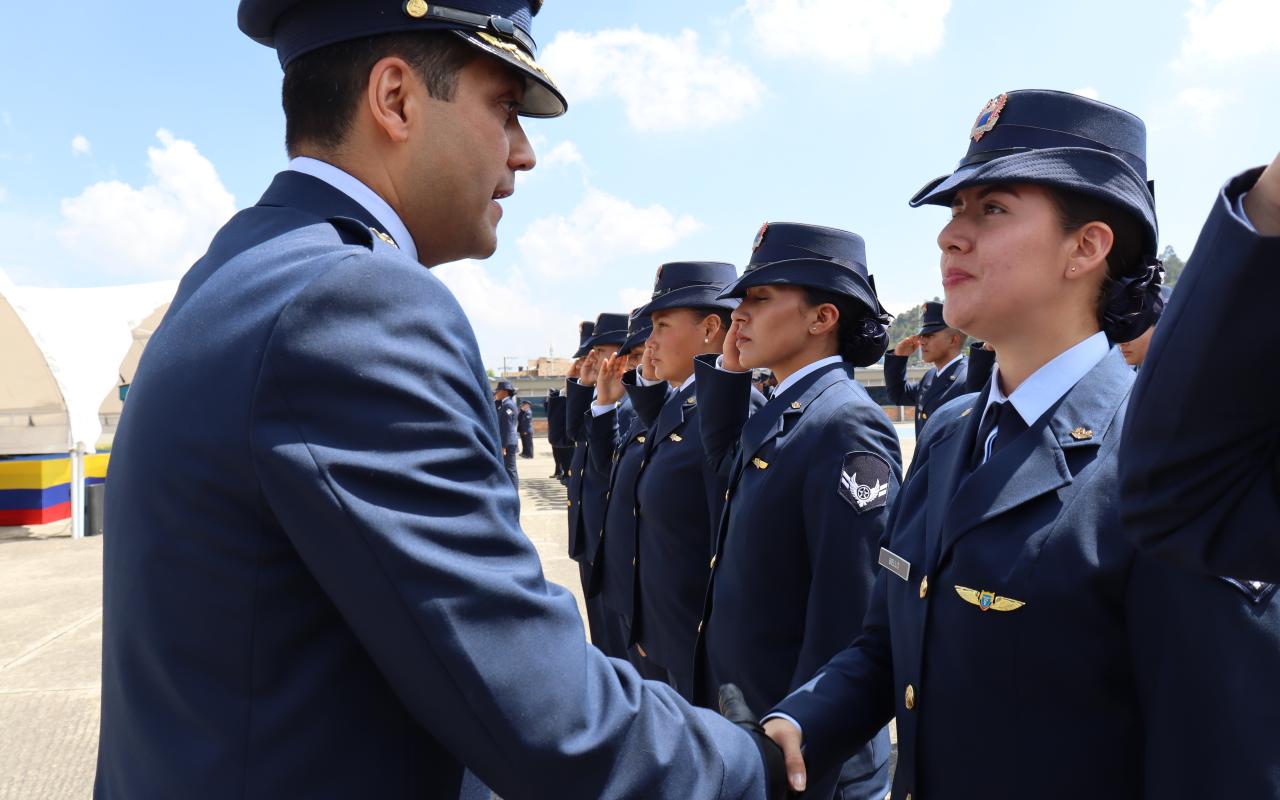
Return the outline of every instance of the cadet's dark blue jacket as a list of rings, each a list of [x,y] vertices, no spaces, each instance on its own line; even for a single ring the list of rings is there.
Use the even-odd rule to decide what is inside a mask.
[[[1274,595],[1258,597],[1222,580],[1185,573],[1136,553],[1124,533],[1118,515],[1117,456],[1133,374],[1114,347],[1065,397],[975,472],[968,468],[986,393],[956,400],[938,412],[918,445],[917,463],[890,512],[888,549],[899,557],[906,578],[882,568],[861,636],[776,708],[801,723],[807,760],[816,770],[843,759],[896,714],[899,750],[892,798],[1021,800],[1240,797],[1276,797],[1280,792],[1280,749],[1274,745],[1275,720],[1280,718],[1280,693],[1258,690],[1280,667],[1280,629]]]
[[[682,688],[691,694],[693,655],[709,569],[715,520],[719,519],[726,482],[709,467],[701,445],[695,383],[671,394],[648,429],[645,451],[637,477],[635,515],[637,520],[639,601],[633,621],[632,638],[642,646],[648,658],[683,679],[688,685]],[[763,405],[763,397],[754,391],[752,407]]]
[[[947,367],[940,375],[935,368],[931,366],[919,382],[909,382],[906,377],[909,357],[888,353],[884,361],[884,376],[886,388],[891,402],[896,405],[916,405],[915,430],[918,437],[931,415],[948,402],[966,393],[968,360],[963,358]]]
[[[599,594],[606,607],[630,623],[636,603],[637,531],[635,508],[635,485],[645,450],[647,422],[655,419],[671,389],[667,383],[629,391],[628,402],[639,404],[627,429],[620,430],[617,410],[593,418],[590,423],[591,449],[593,468],[605,471],[608,476],[605,518],[601,540],[592,563],[592,581],[588,594]],[[635,372],[631,372],[623,379],[634,385]]]
[[[567,430],[576,445],[569,486],[569,556],[582,563],[590,564],[594,557],[604,523],[605,496],[608,491],[608,473],[592,467],[591,440],[589,435],[590,409],[594,395],[594,387],[581,385],[575,378],[567,381]],[[624,399],[616,411],[620,425],[629,427],[634,415],[629,401]]]
[[[544,407],[546,411],[548,424],[548,442],[553,447],[559,447],[572,446],[572,441],[568,439],[566,428],[567,424],[566,411],[566,399],[561,395],[547,396],[544,402]]]
[[[1124,529],[1155,554],[1216,573],[1280,582],[1280,379],[1266,349],[1242,346],[1262,336],[1267,343],[1275,341],[1273,316],[1280,291],[1280,237],[1261,237],[1234,212],[1235,202],[1257,182],[1257,168],[1231,180],[1220,193],[1155,334],[1134,391],[1132,416],[1121,461]],[[1224,390],[1221,375],[1235,375],[1242,385]]]
[[[692,709],[666,687],[643,683],[629,665],[606,659],[585,641],[576,603],[567,591],[544,581],[538,554],[517,523],[517,497],[498,457],[497,418],[472,329],[454,297],[432,272],[381,242],[365,226],[382,226],[356,203],[316,178],[283,172],[257,206],[236,214],[183,279],[171,307],[144,353],[115,442],[106,520],[101,731],[96,798],[457,798],[464,763],[504,798],[763,798],[760,757],[749,736],[713,713]]]
[[[499,440],[502,447],[511,448],[518,446],[517,424],[519,411],[513,398],[507,397],[500,401],[497,405],[499,428]]]
[[[750,373],[732,373],[716,368],[713,356],[696,361],[702,436],[708,458],[727,467],[728,487],[703,614],[703,631],[696,655],[696,703],[715,707],[719,685],[731,682],[740,687],[750,708],[769,709],[802,683],[857,636],[871,595],[887,510],[897,493],[901,472],[900,446],[893,426],[844,363],[820,367],[773,398],[749,418]],[[890,744],[887,728],[843,767],[848,780],[872,772],[888,759]],[[882,479],[885,492],[861,508],[842,481],[871,485]],[[816,774],[809,790],[818,790]]]

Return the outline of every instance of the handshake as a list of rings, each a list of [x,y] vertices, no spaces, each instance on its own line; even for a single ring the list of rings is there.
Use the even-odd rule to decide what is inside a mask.
[[[719,709],[722,716],[743,729],[749,734],[759,751],[764,765],[766,796],[769,800],[780,800],[797,796],[788,784],[787,773],[787,764],[782,746],[767,735],[756,716],[748,706],[739,688],[731,683],[720,686],[718,696]],[[803,790],[803,768],[799,773],[801,781],[799,791]],[[800,759],[797,741],[794,759]]]

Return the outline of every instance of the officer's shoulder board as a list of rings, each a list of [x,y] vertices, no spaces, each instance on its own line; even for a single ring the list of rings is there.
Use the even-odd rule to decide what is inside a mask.
[[[892,466],[882,457],[869,451],[851,451],[844,456],[837,490],[840,496],[860,514],[872,510],[883,507],[887,504],[887,497],[892,475]]]
[[[328,223],[334,227],[344,244],[361,246],[375,252],[385,248],[397,250],[398,246],[389,235],[370,227],[362,221],[350,217],[336,216],[326,219]]]

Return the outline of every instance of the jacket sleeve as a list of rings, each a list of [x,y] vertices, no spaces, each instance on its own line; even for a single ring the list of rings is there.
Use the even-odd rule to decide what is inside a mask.
[[[990,378],[995,366],[996,352],[984,349],[981,343],[975,343],[970,346],[967,368],[965,393],[976,393],[983,390]]]
[[[908,382],[906,376],[909,357],[889,353],[885,355],[884,366],[884,376],[886,388],[890,400],[893,405],[915,405],[919,398],[919,383]]]
[[[1161,557],[1238,578],[1280,581],[1280,416],[1276,412],[1280,375],[1257,360],[1258,350],[1240,345],[1255,340],[1274,314],[1275,297],[1280,296],[1280,237],[1260,237],[1233,209],[1237,199],[1257,181],[1258,169],[1235,178],[1222,190],[1160,322],[1134,388],[1120,459],[1123,526],[1140,546]],[[1250,376],[1248,390],[1225,393],[1219,375]]]
[[[619,409],[615,408],[605,413],[598,415],[588,415],[587,428],[590,445],[588,451],[590,462],[588,466],[601,480],[601,485],[607,485],[612,469],[614,455],[619,447]]]
[[[647,386],[640,385],[635,370],[631,370],[624,374],[623,381],[624,388],[631,402],[640,424],[647,430],[652,427],[672,390],[666,382]]]
[[[718,368],[715,364],[717,355],[702,355],[695,358],[695,368],[701,438],[708,465],[714,474],[725,480],[729,477],[739,450],[739,442],[742,430],[752,411],[752,388],[750,372],[735,373]]]
[[[594,387],[581,385],[576,379],[569,378],[566,384],[566,434],[571,441],[578,444],[585,443],[587,438],[586,420],[594,394]]]
[[[608,659],[586,642],[573,596],[543,578],[538,553],[518,525],[517,500],[498,458],[494,413],[471,328],[454,298],[432,274],[399,258],[352,257],[316,278],[280,315],[266,348],[252,402],[252,452],[265,503],[311,572],[417,723],[502,796],[519,797],[533,785],[556,786],[558,796],[587,798],[678,797],[714,798],[763,797],[761,759],[749,736],[713,713],[692,709],[665,686],[643,682],[626,662]],[[351,409],[360,409],[360,424],[352,424]]]

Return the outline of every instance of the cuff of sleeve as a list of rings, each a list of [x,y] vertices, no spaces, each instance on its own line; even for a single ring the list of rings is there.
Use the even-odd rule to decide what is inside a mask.
[[[616,406],[615,404],[595,404],[593,403],[590,408],[590,411],[593,417],[598,417],[615,410]]]
[[[1245,202],[1248,192],[1243,192],[1234,198],[1234,202],[1231,205],[1231,212],[1246,229],[1251,233],[1256,234],[1257,230],[1248,216],[1245,209]]]
[[[654,386],[662,383],[662,379],[656,379],[652,380],[646,379],[637,369],[636,374],[636,381],[638,386]]]
[[[796,727],[801,732],[802,742],[803,740],[803,728],[797,720],[790,715],[780,712],[774,712],[768,714],[761,719],[760,724],[762,725],[772,719],[781,719],[790,723]]]

